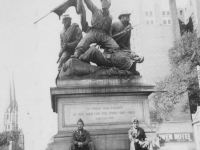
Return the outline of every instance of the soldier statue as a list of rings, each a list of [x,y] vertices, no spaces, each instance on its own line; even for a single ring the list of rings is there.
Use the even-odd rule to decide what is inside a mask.
[[[136,69],[136,64],[144,62],[144,58],[139,56],[135,53],[131,51],[130,45],[131,31],[133,29],[130,23],[130,13],[126,12],[121,13],[119,16],[120,21],[112,24],[112,18],[109,12],[109,8],[111,4],[111,0],[101,0],[102,5],[102,9],[98,9],[92,2],[91,0],[84,0],[85,4],[92,13],[91,28],[88,24],[86,20],[86,12],[82,0],[76,0],[76,8],[78,13],[81,14],[81,23],[83,31],[87,33],[84,38],[80,41],[75,49],[74,55],[71,56],[71,58],[76,58],[88,64],[91,62],[96,64],[100,68],[105,67],[108,69],[102,74],[97,75],[107,75],[111,76],[118,75],[141,75]],[[84,69],[88,71],[83,71],[82,68],[74,65],[76,60],[73,59],[66,63],[64,69],[59,77],[63,78],[65,74],[70,75],[76,74],[79,76],[83,76],[88,75],[91,71],[91,65],[89,65]],[[103,48],[103,52],[98,48],[90,45],[94,42],[102,48]]]
[[[131,37],[131,31],[133,28],[130,22],[130,17],[131,13],[126,10],[123,10],[118,17],[118,19],[121,21],[115,22],[112,25],[112,36],[115,41],[116,41],[120,48],[120,50],[126,51],[126,52],[131,54],[131,41],[130,43]],[[140,57],[135,53],[134,55],[140,59],[140,63],[144,61],[144,57]],[[131,67],[135,67],[135,75],[139,75],[140,74],[137,70],[136,72],[136,63]]]
[[[58,70],[60,70],[65,62],[74,54],[74,50],[75,48],[82,38],[82,33],[81,29],[80,29],[78,24],[75,23],[71,24],[71,20],[72,18],[68,15],[70,14],[64,14],[62,17],[62,22],[64,26],[64,27],[60,34],[60,39],[61,49],[59,53],[59,57],[58,64],[59,62]]]
[[[92,43],[96,43],[106,50],[107,51],[111,52],[114,50],[120,49],[117,43],[115,41],[110,35],[111,35],[111,31],[112,17],[110,14],[109,9],[111,5],[111,0],[101,0],[102,5],[102,9],[97,8],[92,2],[91,0],[84,0],[85,3],[88,8],[92,13],[91,27],[88,27],[88,31],[87,29],[86,34],[83,38],[78,44],[75,50],[75,52],[73,56],[72,54],[72,58],[79,58],[79,56],[87,51]],[[80,1],[82,0],[77,0]],[[77,3],[80,4],[82,3]],[[78,8],[80,7],[79,5]]]
[[[133,29],[131,24],[130,21],[130,15],[132,14],[127,11],[123,11],[123,13],[122,11],[118,18],[121,21],[115,22],[112,24],[112,36],[114,40],[115,40],[120,47],[120,49],[125,50],[131,50],[130,43],[131,34],[131,30]]]

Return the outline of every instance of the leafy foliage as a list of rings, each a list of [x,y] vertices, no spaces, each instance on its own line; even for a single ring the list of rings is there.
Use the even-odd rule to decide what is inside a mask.
[[[174,46],[170,49],[168,53],[171,67],[171,73],[163,79],[156,84],[155,90],[156,92],[153,97],[154,102],[154,106],[156,110],[157,116],[155,116],[155,112],[151,111],[151,117],[154,118],[154,121],[165,120],[169,120],[173,116],[172,112],[177,104],[181,102],[181,97],[187,92],[188,92],[190,103],[184,103],[182,111],[188,110],[190,104],[191,113],[195,113],[197,104],[200,104],[200,99],[199,101],[200,93],[196,66],[199,64],[200,56],[200,39],[198,38],[196,33],[192,33],[188,32],[183,35],[180,39],[174,42]]]
[[[16,141],[17,142],[19,138],[20,131],[5,131],[1,133],[0,134],[0,150],[3,150],[7,145],[8,147],[11,141]]]

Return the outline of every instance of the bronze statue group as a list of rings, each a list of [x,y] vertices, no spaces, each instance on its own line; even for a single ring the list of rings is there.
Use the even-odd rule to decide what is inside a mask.
[[[95,74],[98,76],[124,76],[137,75],[141,74],[136,70],[136,64],[144,62],[144,58],[139,56],[135,53],[131,51],[131,45],[130,43],[132,26],[130,23],[130,17],[131,13],[124,11],[118,16],[119,22],[112,23],[112,17],[109,11],[111,4],[111,0],[101,0],[102,10],[95,6],[91,0],[80,0],[76,0],[76,11],[80,14],[82,30],[80,29],[79,25],[75,23],[71,23],[72,18],[67,14],[62,15],[62,22],[64,27],[60,34],[61,44],[61,51],[60,49],[58,64],[59,76],[61,79],[66,76],[85,76]],[[86,5],[88,9],[92,12],[91,27],[86,20],[86,12],[84,4],[83,6],[83,1]],[[84,37],[82,35],[82,31],[86,33]],[[96,64],[96,66],[89,64],[91,63]]]

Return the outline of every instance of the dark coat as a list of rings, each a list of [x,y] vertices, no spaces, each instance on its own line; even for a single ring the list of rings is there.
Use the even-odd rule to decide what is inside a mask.
[[[132,127],[129,131],[129,139],[132,140],[130,139],[131,137],[137,139],[141,141],[145,141],[146,137],[146,135],[144,129],[143,129],[140,127],[137,128],[137,133],[135,133]]]
[[[77,144],[79,142],[83,142],[85,146],[86,145],[90,142],[91,142],[91,140],[89,132],[83,129],[84,130],[76,130],[72,135],[71,139],[71,143]]]
[[[129,131],[129,139],[132,141],[133,138],[136,139],[140,140],[137,142],[135,142],[135,150],[147,150],[147,148],[142,148],[139,143],[139,141],[145,141],[146,137],[146,135],[144,129],[143,129],[139,127],[136,129],[131,128]]]
[[[112,35],[114,39],[120,47],[120,49],[130,50],[131,48],[130,42],[131,34],[131,30],[130,28],[132,27],[130,23],[126,25],[124,24],[120,21],[118,22],[114,22],[112,25]],[[123,31],[127,31],[126,32],[117,36],[113,36],[121,32]]]

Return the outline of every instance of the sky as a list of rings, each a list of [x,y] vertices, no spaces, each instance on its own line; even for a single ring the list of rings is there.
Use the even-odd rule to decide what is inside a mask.
[[[25,137],[25,150],[44,150],[51,139],[51,137],[57,133],[57,114],[53,113],[51,108],[50,87],[55,87],[55,80],[57,73],[57,66],[56,62],[58,58],[58,54],[60,49],[60,41],[59,34],[62,29],[62,24],[57,15],[52,13],[36,24],[34,24],[35,21],[49,12],[55,7],[63,2],[63,0],[1,0],[0,11],[0,28],[1,26],[0,35],[0,132],[3,128],[3,113],[7,105],[8,89],[9,77],[13,74],[15,83],[16,97],[19,108],[19,128],[23,130]],[[114,18],[113,21],[117,21],[117,18],[120,13],[120,10],[126,10],[132,6],[132,2],[129,0],[112,0],[111,11]],[[76,22],[79,23],[79,16],[75,13],[74,8],[70,8],[68,12],[72,17],[72,22]],[[100,0],[92,0],[96,5],[100,7]],[[87,11],[88,18],[91,18],[91,13]]]

